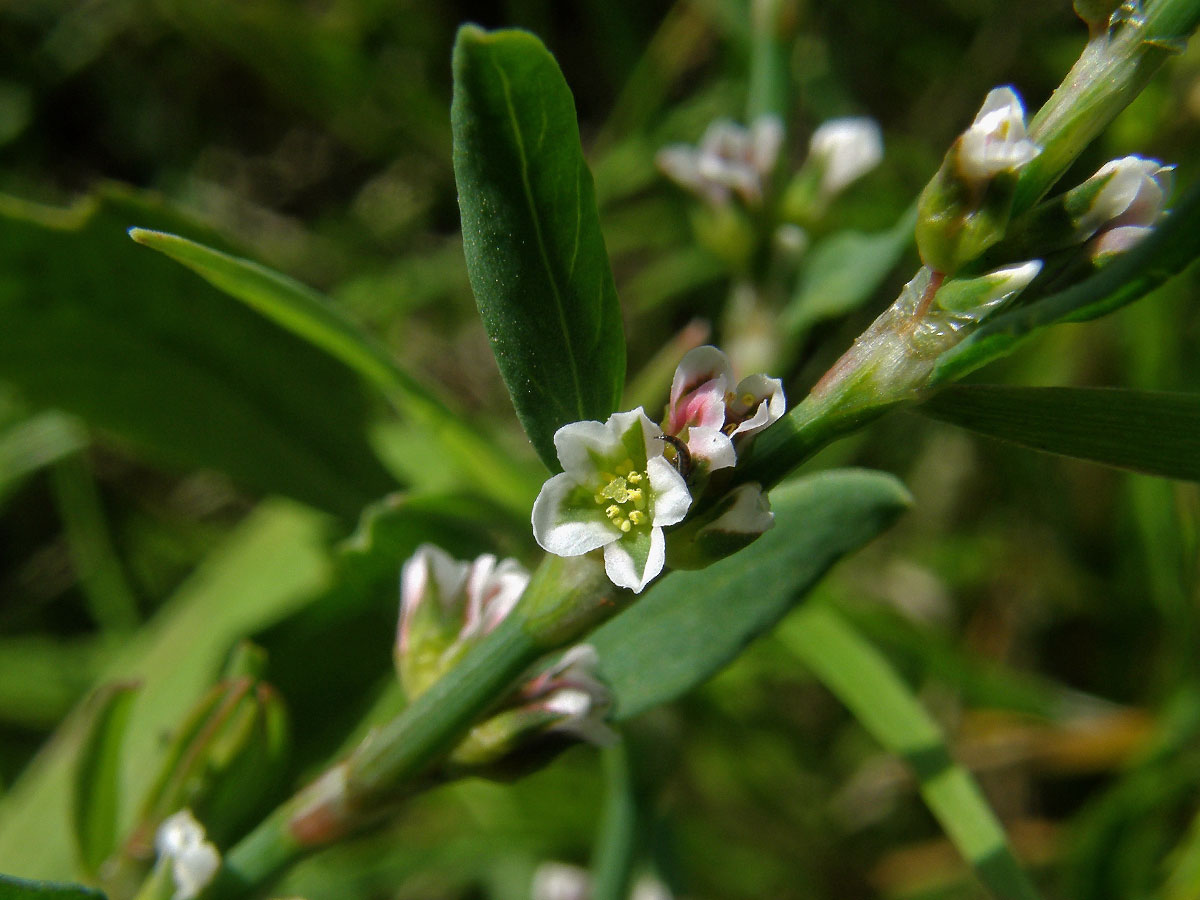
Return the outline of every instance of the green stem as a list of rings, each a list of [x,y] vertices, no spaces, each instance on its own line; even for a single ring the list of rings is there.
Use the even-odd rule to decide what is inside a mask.
[[[623,741],[604,750],[603,757],[606,791],[605,801],[592,862],[593,882],[591,900],[623,900],[627,899],[636,848],[638,813],[635,782],[628,743]]]
[[[752,26],[748,101],[747,110],[748,125],[761,116],[776,115],[786,125],[790,103],[790,55],[797,14],[795,0],[752,0],[751,7]]]

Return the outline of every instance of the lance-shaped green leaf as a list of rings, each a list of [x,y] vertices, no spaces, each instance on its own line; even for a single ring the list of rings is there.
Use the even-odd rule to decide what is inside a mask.
[[[1200,481],[1200,395],[1103,388],[1023,387],[972,385],[945,389],[921,407],[922,413],[991,437],[1039,450],[1171,478]]]
[[[1191,264],[1200,254],[1200,186],[1195,186],[1143,242],[1087,279],[1065,290],[991,318],[966,339],[940,357],[929,383],[935,385],[954,380],[992,360],[1010,354],[1033,332],[1055,323],[1088,321],[1109,313],[1139,299]]]
[[[105,894],[81,885],[22,879],[0,874],[0,900],[105,900]]]
[[[553,472],[560,469],[551,437],[562,424],[585,420],[604,421],[618,406],[625,376],[625,352],[619,307],[596,210],[592,177],[583,158],[573,99],[554,58],[533,35],[519,31],[486,32],[471,25],[459,30],[454,52],[454,96],[452,108],[454,163],[469,276],[500,369],[520,419],[539,456]]]
[[[894,477],[881,472],[848,469],[830,471],[803,478],[772,491],[771,498],[776,525],[745,550],[700,571],[676,572],[653,588],[646,597],[599,629],[588,640],[600,654],[600,674],[615,692],[615,718],[623,720],[683,694],[712,676],[754,639],[772,628],[841,557],[859,548],[889,526],[910,503],[909,493]]]
[[[121,751],[132,705],[136,697],[137,685],[132,683],[117,683],[101,688],[92,700],[94,711],[88,732],[81,746],[74,776],[73,797],[73,821],[76,846],[81,861],[88,872],[94,874],[116,847],[120,789]]]
[[[866,730],[889,751],[903,758],[911,767],[918,780],[922,796],[950,838],[997,900],[1033,900],[1039,895],[1014,856],[1003,830],[970,774],[953,760],[937,725],[892,668],[886,659],[833,610],[821,604],[804,608],[781,629],[781,639],[851,711]]]
[[[209,283],[344,363],[380,392],[401,413],[419,425],[463,478],[474,480],[486,494],[525,510],[537,484],[493,442],[486,440],[419,381],[399,366],[383,347],[374,342],[327,299],[296,280],[247,259],[236,257],[176,235],[134,227],[128,234],[137,242],[160,252],[192,270]]]
[[[140,195],[108,186],[70,209],[54,209],[0,196],[0,377],[17,386],[32,404],[68,411],[158,463],[185,468],[206,467],[223,471],[244,487],[298,498],[319,508],[352,517],[367,503],[396,486],[376,458],[366,436],[371,409],[357,379],[345,366],[216,291],[170,261],[139,250],[124,233],[135,222],[194,233],[198,228],[181,216]]]

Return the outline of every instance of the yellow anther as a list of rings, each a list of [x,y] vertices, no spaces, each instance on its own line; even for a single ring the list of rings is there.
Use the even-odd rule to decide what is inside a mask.
[[[756,402],[755,396],[749,393],[747,393],[742,396],[742,401],[743,405],[749,407],[753,406]]]
[[[630,512],[628,519],[634,526],[642,524],[646,518],[645,513],[638,510],[635,510]]]
[[[629,520],[622,519],[618,526],[623,533],[627,533],[631,530],[632,526]]]
[[[630,472],[627,477],[627,481],[632,484],[636,484],[640,483],[643,479],[643,474],[638,472]]]
[[[612,518],[618,515],[620,511],[620,507],[614,504],[607,507],[606,512],[607,517]]]

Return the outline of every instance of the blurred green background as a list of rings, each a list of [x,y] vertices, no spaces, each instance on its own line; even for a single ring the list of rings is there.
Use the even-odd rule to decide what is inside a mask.
[[[693,319],[719,322],[729,283],[692,238],[692,201],[655,173],[653,153],[669,141],[695,141],[714,116],[743,117],[750,58],[745,0],[515,0],[499,3],[350,0],[9,0],[0,14],[0,232],[0,872],[71,878],[73,860],[28,849],[63,827],[61,790],[77,704],[107,675],[162,681],[142,742],[153,751],[241,636],[252,636],[271,653],[268,676],[291,706],[297,745],[284,784],[294,784],[341,744],[388,682],[398,566],[417,541],[432,538],[463,555],[491,548],[534,560],[524,516],[462,495],[417,431],[396,421],[342,368],[126,238],[130,225],[169,228],[251,257],[318,288],[536,473],[478,321],[463,265],[450,154],[450,48],[459,22],[529,27],[554,51],[574,92],[625,317],[632,378]],[[1048,898],[1193,898],[1200,853],[1200,489],[1003,446],[903,412],[823,452],[808,469],[854,463],[899,474],[918,502],[896,529],[838,569],[820,588],[886,652],[946,730],[957,758],[974,770]],[[917,796],[905,769],[879,749],[795,659],[785,623],[699,693],[637,721],[631,733],[649,826],[648,855],[679,895],[703,898],[983,897]],[[1036,109],[1078,56],[1087,33],[1066,2],[1035,0],[804,3],[791,61],[796,103],[788,152],[799,163],[811,128],[834,115],[869,114],[885,129],[886,162],[849,190],[823,227],[882,230],[900,218],[991,86],[1010,83]],[[582,748],[515,786],[467,783],[422,798],[388,831],[305,862],[285,893],[320,898],[521,898],[541,860],[586,861],[601,800],[599,759]],[[981,375],[986,381],[1200,391],[1200,308],[1195,271],[1098,324],[1060,327]],[[1200,157],[1200,43],[1171,62],[1076,166],[1074,184],[1110,157],[1136,152],[1177,164],[1178,186],[1195,182]],[[797,400],[891,298],[915,264],[911,251],[881,291],[854,313],[814,328],[784,379]],[[456,495],[430,504],[424,529],[355,528],[360,509],[403,483]]]

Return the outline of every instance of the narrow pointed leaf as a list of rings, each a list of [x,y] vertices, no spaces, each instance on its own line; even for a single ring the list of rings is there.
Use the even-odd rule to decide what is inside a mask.
[[[1190,265],[1200,254],[1200,188],[1200,184],[1191,190],[1144,241],[1089,278],[1065,290],[987,320],[965,340],[939,358],[929,383],[936,385],[952,381],[988,362],[1012,353],[1030,334],[1052,324],[1088,321],[1110,313],[1141,298]]]
[[[105,895],[99,891],[85,887],[81,885],[22,879],[0,874],[0,900],[105,900]]]
[[[922,796],[956,847],[997,900],[1035,900],[1038,894],[1013,854],[1003,830],[971,775],[953,760],[939,728],[883,656],[834,611],[820,604],[805,608],[781,630],[780,637],[885,749],[907,761],[918,780]]]
[[[103,687],[92,699],[94,710],[90,728],[81,746],[75,770],[73,796],[73,822],[77,851],[86,870],[93,875],[116,847],[120,792],[121,752],[132,706],[137,694],[137,684],[119,683]]]
[[[542,461],[554,472],[560,469],[551,437],[561,425],[580,420],[603,420],[617,408],[625,376],[625,351],[619,307],[595,204],[593,181],[582,154],[573,99],[555,59],[533,35],[517,30],[486,32],[473,25],[459,30],[454,52],[454,96],[452,110],[455,168],[468,272],[482,318],[519,418]]]
[[[600,672],[615,693],[615,717],[623,720],[681,695],[710,678],[740,653],[747,644],[773,627],[841,557],[861,547],[889,526],[911,503],[907,490],[893,477],[878,471],[845,469],[804,477],[770,493],[777,524],[748,548],[702,571],[673,573],[628,610],[597,630],[588,640],[600,654]]]
[[[248,259],[236,257],[176,235],[134,227],[128,234],[137,242],[160,252],[194,271],[209,283],[348,366],[379,391],[401,413],[420,425],[464,477],[480,476],[477,483],[490,494],[524,510],[537,485],[493,443],[484,439],[421,383],[397,364],[385,349],[367,336],[326,298],[297,281]]]
[[[945,389],[919,408],[927,415],[984,435],[1035,449],[1170,478],[1200,481],[1200,395],[1103,388],[1019,387],[972,385]]]
[[[246,488],[293,497],[351,518],[367,503],[397,486],[375,457],[367,436],[372,410],[357,379],[346,367],[203,283],[172,262],[141,251],[125,234],[134,222],[194,232],[198,227],[154,200],[123,189],[108,186],[68,210],[0,198],[0,370],[0,378],[16,386],[30,403],[75,414],[103,437],[121,442],[152,462],[185,469],[204,467],[222,471]]]

